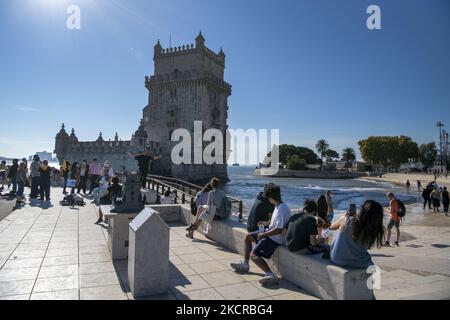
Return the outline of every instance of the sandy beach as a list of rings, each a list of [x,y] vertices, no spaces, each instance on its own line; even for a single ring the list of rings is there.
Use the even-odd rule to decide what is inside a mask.
[[[411,190],[417,190],[417,180],[421,181],[422,186],[424,187],[430,182],[434,181],[434,175],[423,174],[411,173],[388,173],[384,174],[382,178],[376,177],[366,177],[363,179],[391,183],[407,187],[406,186],[406,182],[409,178],[411,185]],[[450,189],[450,179],[446,179],[445,176],[441,176],[436,180],[439,186],[445,186]]]

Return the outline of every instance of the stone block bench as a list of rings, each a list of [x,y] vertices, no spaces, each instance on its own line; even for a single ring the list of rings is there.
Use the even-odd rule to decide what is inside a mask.
[[[321,258],[321,255],[302,255],[290,252],[284,245],[277,249],[272,257],[268,262],[272,270],[276,272],[279,276],[314,295],[319,298],[329,300],[370,300],[374,299],[373,290],[368,288],[367,281],[370,276],[365,269],[359,269],[345,268],[334,265],[328,260]],[[227,220],[228,221],[214,221],[207,235],[208,238],[219,243],[235,252],[239,252],[242,256],[244,253],[244,240],[247,233],[244,225],[240,222]],[[181,220],[187,224],[190,220],[190,211],[188,207],[184,207]]]

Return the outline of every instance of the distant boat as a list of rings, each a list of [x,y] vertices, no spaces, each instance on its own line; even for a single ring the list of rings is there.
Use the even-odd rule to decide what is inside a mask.
[[[239,163],[233,163],[232,166],[236,167],[240,166]]]

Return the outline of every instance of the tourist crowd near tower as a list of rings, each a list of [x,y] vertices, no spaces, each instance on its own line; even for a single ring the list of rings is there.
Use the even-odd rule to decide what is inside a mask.
[[[66,160],[80,162],[84,159],[96,158],[100,161],[110,161],[114,168],[118,170],[136,170],[136,160],[128,155],[148,149],[152,154],[161,156],[152,163],[152,173],[169,176],[191,181],[197,181],[206,180],[214,176],[224,180],[228,179],[226,159],[226,144],[223,145],[223,163],[208,165],[195,163],[177,165],[172,162],[171,157],[172,148],[180,141],[172,141],[172,133],[178,129],[187,129],[190,133],[193,140],[197,138],[194,134],[194,121],[201,121],[203,128],[203,132],[209,129],[218,129],[226,140],[228,112],[228,98],[231,94],[231,85],[224,81],[225,55],[221,48],[219,53],[214,52],[205,46],[205,40],[201,32],[195,39],[195,44],[186,45],[170,48],[163,48],[158,40],[154,48],[154,75],[150,77],[145,77],[145,87],[149,90],[148,104],[143,110],[141,125],[129,141],[119,140],[117,133],[114,140],[105,141],[101,133],[96,141],[80,142],[76,136],[74,129],[69,136],[63,125],[55,140],[55,153],[60,162]],[[192,143],[191,154],[193,158],[197,151]],[[203,141],[202,151],[208,143]]]

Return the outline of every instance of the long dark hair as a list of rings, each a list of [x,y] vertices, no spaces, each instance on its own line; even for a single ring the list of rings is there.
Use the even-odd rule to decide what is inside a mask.
[[[317,213],[320,218],[324,220],[326,220],[328,211],[328,203],[325,196],[323,195],[321,195],[317,200]]]
[[[375,246],[379,248],[383,245],[384,238],[383,213],[383,208],[380,203],[370,200],[365,202],[358,214],[356,215],[355,220],[352,226],[351,234],[354,241],[359,241],[363,245],[370,249]]]
[[[207,183],[202,189],[201,191],[203,192],[207,192],[212,191],[213,188],[212,187],[210,183]]]

